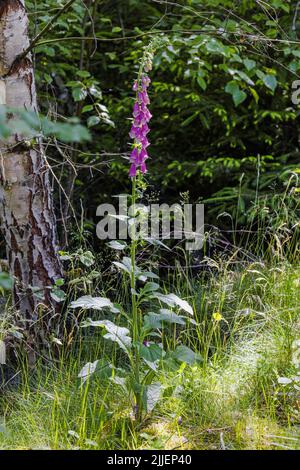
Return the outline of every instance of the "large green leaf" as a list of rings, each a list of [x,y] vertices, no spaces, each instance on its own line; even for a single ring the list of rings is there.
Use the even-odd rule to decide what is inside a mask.
[[[193,352],[191,349],[184,345],[179,345],[173,353],[173,357],[180,362],[184,362],[190,365],[204,361],[200,354]]]
[[[239,88],[239,86],[236,81],[231,80],[233,81],[228,82],[225,88],[225,91],[230,94],[231,94],[234,102],[235,106],[237,106],[243,102],[247,97],[247,94]]]
[[[109,320],[98,320],[94,321],[90,319],[82,323],[82,327],[100,327],[105,329],[107,333],[103,337],[117,343],[120,347],[122,349],[127,353],[130,348],[132,343],[129,330],[127,328],[119,326],[115,324]]]
[[[154,328],[161,328],[163,323],[185,325],[186,321],[185,322],[185,317],[180,316],[173,312],[173,311],[165,309],[160,309],[160,313],[156,313],[150,312],[144,317],[145,326],[147,327],[148,326]]]
[[[191,315],[193,315],[193,310],[191,306],[189,305],[187,301],[183,300],[176,295],[172,293],[168,294],[164,294],[157,292],[152,295],[152,298],[155,298],[171,307],[176,307],[176,306],[185,311]]]
[[[260,70],[258,70],[257,69],[256,74],[262,81],[266,87],[270,89],[274,92],[277,86],[277,81],[276,76],[270,74],[266,74]]]
[[[153,363],[161,359],[165,354],[164,350],[159,345],[154,343],[150,343],[149,345],[142,344],[140,348],[140,353],[142,358],[149,362]]]
[[[101,310],[105,308],[107,308],[113,312],[114,313],[120,312],[119,311],[119,309],[115,307],[113,303],[108,298],[102,297],[93,297],[89,295],[86,295],[81,297],[74,301],[70,303],[70,308],[75,308],[90,309]]]

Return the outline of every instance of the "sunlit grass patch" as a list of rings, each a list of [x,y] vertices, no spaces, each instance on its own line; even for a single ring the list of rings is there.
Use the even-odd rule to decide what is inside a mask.
[[[300,272],[298,268],[283,265],[275,269],[262,266],[249,266],[239,273],[228,270],[206,285],[199,279],[194,279],[186,292],[194,306],[196,325],[175,329],[173,340],[181,344],[189,344],[191,348],[201,354],[203,361],[192,366],[183,364],[175,370],[162,370],[159,377],[164,392],[155,409],[147,415],[141,425],[135,422],[132,411],[132,403],[125,391],[110,380],[95,376],[82,385],[77,375],[84,364],[96,358],[110,358],[114,353],[100,337],[79,334],[72,351],[62,355],[58,362],[48,365],[39,361],[32,370],[23,364],[21,384],[15,389],[7,389],[1,396],[0,449],[182,449],[271,449],[300,448],[298,427],[300,423],[297,396],[278,383],[278,377],[293,377],[292,350],[293,342],[300,338],[299,302],[300,298],[299,285]],[[180,293],[180,282],[176,289]],[[123,360],[121,356],[115,360]]]

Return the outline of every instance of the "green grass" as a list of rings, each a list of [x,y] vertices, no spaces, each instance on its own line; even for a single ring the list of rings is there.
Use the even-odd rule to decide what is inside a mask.
[[[300,448],[299,394],[291,393],[277,381],[277,376],[289,376],[295,374],[291,351],[293,341],[300,338],[300,290],[300,269],[285,262],[272,268],[257,263],[236,267],[220,261],[214,275],[199,275],[188,280],[178,272],[173,288],[193,304],[197,325],[174,332],[174,341],[185,343],[202,354],[204,360],[202,364],[193,367],[182,365],[179,369],[162,373],[161,378],[165,392],[159,404],[138,428],[132,419],[130,399],[122,389],[109,381],[95,377],[85,386],[80,386],[77,374],[86,362],[115,355],[117,360],[122,361],[99,336],[84,336],[81,331],[76,338],[70,352],[54,364],[37,363],[32,370],[23,364],[22,383],[17,390],[4,389],[1,393],[0,449],[50,448],[55,449],[135,449],[144,448],[171,449],[181,447],[191,449],[271,449]]]

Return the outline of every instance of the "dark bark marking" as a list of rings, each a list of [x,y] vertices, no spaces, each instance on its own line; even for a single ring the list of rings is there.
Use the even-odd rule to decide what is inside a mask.
[[[18,0],[0,0],[0,18],[5,15],[7,15],[9,11],[17,11],[20,9],[24,10],[24,7],[22,3]]]

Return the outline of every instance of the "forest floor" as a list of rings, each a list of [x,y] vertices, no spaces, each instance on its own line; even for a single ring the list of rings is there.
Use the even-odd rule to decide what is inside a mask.
[[[178,370],[161,373],[160,379],[166,392],[155,409],[140,426],[136,426],[132,418],[130,401],[123,389],[110,381],[95,377],[82,387],[77,375],[85,362],[112,355],[101,338],[79,335],[73,350],[55,366],[37,363],[33,371],[24,368],[18,389],[7,388],[1,392],[0,449],[7,449],[202,449],[300,449],[300,403],[297,370],[297,358],[300,336],[300,269],[285,262],[272,267],[257,263],[243,265],[243,269],[229,269],[229,265],[219,266],[218,273],[209,277],[201,274],[187,282],[184,274],[177,276],[177,291],[193,305],[197,324],[179,332],[181,342],[186,342],[201,354],[204,360],[201,364],[190,366],[182,364]]]

